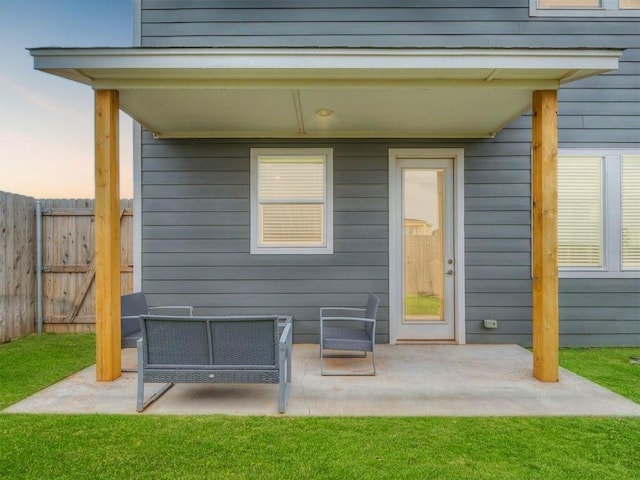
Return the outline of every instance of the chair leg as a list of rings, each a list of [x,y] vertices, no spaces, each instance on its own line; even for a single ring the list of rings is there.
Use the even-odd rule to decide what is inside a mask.
[[[279,413],[285,413],[291,386],[291,357],[292,353],[291,346],[280,344],[279,355]]]
[[[174,386],[174,383],[167,383],[159,390],[155,393],[144,403],[143,394],[139,386],[138,395],[138,406],[137,411],[142,412],[146,408],[152,403],[154,402],[170,389]]]
[[[372,351],[371,353],[372,359],[373,375],[376,375],[376,371],[375,354],[375,343],[372,347]]]
[[[375,355],[374,351],[372,351],[372,370],[367,372],[341,371],[325,371],[324,366],[324,358],[366,358],[368,352],[363,352],[363,356],[325,355],[321,346],[320,351],[320,368],[322,376],[376,376]]]
[[[137,412],[142,412],[145,408],[156,400],[172,387],[174,386],[174,383],[169,383],[163,386],[160,390],[155,393],[145,402],[144,399],[144,386],[143,347],[141,341],[137,342],[137,356],[138,362],[137,373],[138,371],[137,380],[137,404],[136,408]]]
[[[367,352],[362,352],[362,354],[328,354],[330,355],[325,354],[324,357],[327,358],[366,358],[367,354]]]

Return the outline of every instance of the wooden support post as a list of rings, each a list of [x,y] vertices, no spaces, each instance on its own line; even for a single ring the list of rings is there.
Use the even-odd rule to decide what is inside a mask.
[[[557,382],[558,378],[559,321],[558,316],[558,251],[557,228],[557,153],[558,143],[557,120],[557,90],[532,92],[532,152],[533,240],[532,244],[533,254],[533,309],[532,313],[533,325],[533,376],[543,382]]]
[[[111,381],[121,376],[121,346],[120,301],[121,289],[120,266],[120,224],[118,136],[119,92],[111,90],[95,90],[95,236],[96,330],[96,375],[98,381]]]

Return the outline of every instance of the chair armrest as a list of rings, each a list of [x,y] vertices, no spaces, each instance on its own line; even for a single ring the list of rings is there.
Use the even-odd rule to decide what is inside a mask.
[[[363,317],[350,317],[346,316],[348,317],[321,317],[321,322],[328,321],[358,321],[362,322],[375,323],[376,321],[375,319]]]
[[[320,317],[331,316],[351,316],[349,315],[357,316],[365,313],[366,309],[362,308],[335,307],[334,307],[320,307]]]
[[[292,324],[291,322],[287,322],[284,327],[279,339],[279,344],[282,345],[290,345],[292,342]]]
[[[153,307],[148,307],[149,313],[152,313],[152,311],[159,310],[182,310],[188,314],[189,316],[193,316],[193,313],[194,307],[190,306],[155,306]],[[181,316],[181,313],[177,314]]]

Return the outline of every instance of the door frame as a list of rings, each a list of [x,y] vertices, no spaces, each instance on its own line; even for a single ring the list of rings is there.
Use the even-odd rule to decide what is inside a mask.
[[[402,296],[403,290],[403,278],[402,237],[403,230],[400,225],[402,213],[402,205],[401,192],[397,186],[401,170],[397,167],[398,159],[453,159],[453,244],[455,277],[454,282],[454,328],[455,332],[454,343],[459,344],[466,344],[465,315],[465,288],[464,231],[464,148],[422,148],[420,149],[389,149],[389,332],[391,344],[396,344],[398,340],[398,322],[402,316],[403,302]]]

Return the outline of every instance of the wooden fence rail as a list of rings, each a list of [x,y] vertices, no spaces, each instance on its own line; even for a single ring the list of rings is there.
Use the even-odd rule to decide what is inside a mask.
[[[94,234],[94,200],[47,199],[40,200],[42,215],[42,269],[43,297],[42,301],[43,331],[57,333],[95,331],[94,256],[95,249]],[[0,344],[35,331],[36,315],[36,234],[35,199],[27,197],[0,192],[0,308]],[[133,288],[133,225],[132,200],[121,200],[121,255],[122,293],[130,293]]]

